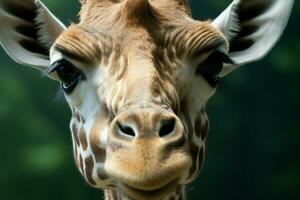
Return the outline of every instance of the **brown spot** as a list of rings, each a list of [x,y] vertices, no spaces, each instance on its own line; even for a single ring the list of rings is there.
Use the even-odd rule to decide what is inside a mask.
[[[105,161],[106,157],[106,150],[101,148],[97,147],[94,145],[93,147],[92,145],[92,150],[94,154],[96,161],[96,162],[101,163],[103,163]]]
[[[169,200],[175,200],[176,199],[173,195]]]
[[[197,137],[200,137],[200,135],[202,140],[203,140],[207,137],[208,129],[209,124],[208,121],[207,117],[205,113],[200,113],[202,114],[199,114],[196,120],[195,125],[195,133]]]
[[[181,109],[182,114],[184,118],[185,125],[185,129],[186,131],[189,135],[188,136],[190,141],[193,135],[194,130],[191,118],[190,114],[189,116],[189,112],[190,112],[188,108],[189,103],[185,98],[181,103],[180,107]]]
[[[200,137],[202,130],[202,116],[203,115],[199,114],[196,120],[195,125],[195,133],[197,137]]]
[[[73,133],[73,138],[74,138],[77,145],[79,145],[78,130],[76,124],[77,123],[72,122],[71,129],[72,135]]]
[[[190,151],[192,155],[193,159],[194,160],[195,160],[197,156],[197,152],[199,151],[199,145],[196,144],[191,140],[189,144],[190,144]]]
[[[91,130],[90,137],[90,141],[91,149],[95,157],[96,162],[98,163],[102,163],[105,161],[106,157],[106,150],[100,146],[101,144],[100,138],[101,136],[101,129],[103,129],[106,125],[106,119],[103,118],[103,117],[99,117],[95,123],[95,124]]]
[[[97,174],[99,179],[102,180],[107,180],[108,178],[107,174],[105,173],[103,169],[99,168],[98,170],[97,168]]]
[[[186,131],[188,134],[188,139],[190,151],[192,159],[192,165],[190,169],[189,175],[189,179],[193,177],[197,167],[197,158],[199,150],[199,145],[195,144],[193,140],[194,133],[196,128],[194,129],[192,122],[191,117],[189,114],[189,110],[187,106],[190,104],[185,100],[181,103],[182,112],[184,116],[184,119]]]
[[[94,166],[94,162],[92,158],[92,156],[90,156],[86,158],[85,161],[85,175],[88,181],[91,185],[96,185],[96,183],[92,177],[93,170]]]
[[[83,127],[82,127],[80,131],[79,136],[82,147],[84,151],[87,150],[87,144],[88,146],[87,141],[86,133]]]

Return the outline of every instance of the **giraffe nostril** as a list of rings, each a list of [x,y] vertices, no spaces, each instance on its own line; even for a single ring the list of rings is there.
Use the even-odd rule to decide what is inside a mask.
[[[129,126],[123,125],[122,124],[118,122],[117,125],[118,123],[118,127],[119,131],[123,134],[131,137],[135,137],[135,133],[133,129]]]
[[[161,126],[159,131],[159,135],[160,137],[164,137],[169,135],[174,132],[176,122],[175,118],[171,118],[171,119],[161,121]]]

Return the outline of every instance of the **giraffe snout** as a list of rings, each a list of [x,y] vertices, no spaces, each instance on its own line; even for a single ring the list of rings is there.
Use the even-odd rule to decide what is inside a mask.
[[[160,111],[156,112],[149,109],[141,110],[140,111],[124,113],[116,118],[114,125],[113,123],[112,131],[112,135],[120,139],[125,139],[132,140],[144,138],[151,138],[155,137],[167,140],[172,137],[175,137],[179,135],[183,135],[183,128],[182,124],[178,118],[172,113],[165,111]]]
[[[184,130],[183,126],[179,118],[174,114],[168,111],[152,109],[141,109],[123,113],[116,117],[111,126],[108,138],[108,144],[107,151],[108,155],[105,165],[106,171],[120,183],[142,191],[153,191],[164,187],[172,182],[177,181],[184,175],[191,163]]]

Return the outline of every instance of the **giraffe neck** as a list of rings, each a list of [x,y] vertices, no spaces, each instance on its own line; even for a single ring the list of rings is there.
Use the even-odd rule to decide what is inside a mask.
[[[178,186],[175,190],[166,197],[161,200],[187,200],[186,194],[185,187],[181,186]],[[115,190],[109,189],[105,189],[104,192],[105,200],[140,200],[138,199],[131,199],[122,195],[122,194]]]

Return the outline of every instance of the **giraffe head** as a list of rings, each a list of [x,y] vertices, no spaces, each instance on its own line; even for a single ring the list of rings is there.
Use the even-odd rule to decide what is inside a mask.
[[[82,8],[80,14],[80,22],[66,27],[39,1],[27,0],[1,0],[0,5],[0,40],[3,47],[13,59],[20,63],[31,66],[43,71],[49,77],[60,82],[65,97],[72,111],[72,116],[70,125],[73,141],[75,163],[87,182],[94,187],[118,191],[118,195],[131,199],[175,199],[184,198],[183,188],[197,177],[203,163],[206,149],[208,121],[205,111],[205,107],[209,99],[215,92],[220,79],[239,66],[262,58],[273,46],[281,35],[289,16],[293,0],[235,1],[214,21],[199,21],[192,19],[187,0],[81,0]],[[114,194],[108,193],[108,199],[113,198]]]

